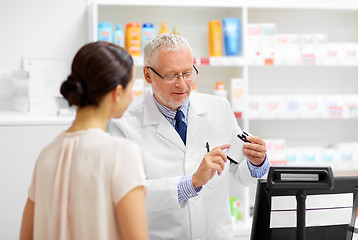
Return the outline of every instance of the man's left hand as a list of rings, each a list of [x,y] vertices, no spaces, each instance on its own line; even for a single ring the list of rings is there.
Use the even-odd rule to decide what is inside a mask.
[[[249,143],[244,143],[243,150],[245,156],[253,165],[258,166],[262,165],[266,157],[266,143],[261,138],[254,136],[251,135],[246,137],[246,139],[251,142]]]

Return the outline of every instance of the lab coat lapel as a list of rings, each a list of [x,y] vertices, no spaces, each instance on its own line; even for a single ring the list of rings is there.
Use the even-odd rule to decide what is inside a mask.
[[[163,116],[162,120],[161,120],[157,129],[157,134],[158,134],[170,141],[177,146],[184,152],[185,150],[185,146],[177,131],[175,129],[164,116]]]
[[[143,125],[146,126],[153,125],[157,125],[156,134],[157,134],[166,139],[174,144],[184,152],[185,150],[185,146],[182,140],[176,130],[162,114],[159,110],[154,101],[153,96],[152,90],[151,89],[147,91],[146,92],[144,98],[144,110]]]
[[[190,99],[189,115],[188,119],[187,140],[186,139],[187,145],[192,144],[194,140],[195,142],[195,137],[200,130],[201,129],[206,127],[207,126],[203,125],[203,120],[206,116],[207,112],[207,108],[203,102],[196,96],[196,93],[192,93]]]

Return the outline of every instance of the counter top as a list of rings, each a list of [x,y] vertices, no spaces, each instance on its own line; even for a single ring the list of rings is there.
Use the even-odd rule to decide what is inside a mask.
[[[6,126],[18,126],[41,125],[68,125],[72,123],[75,117],[75,114],[62,114],[64,115],[48,114],[27,113],[12,111],[0,111],[0,125],[1,127]]]

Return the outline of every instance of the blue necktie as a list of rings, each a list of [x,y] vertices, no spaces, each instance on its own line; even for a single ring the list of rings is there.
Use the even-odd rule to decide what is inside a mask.
[[[175,116],[176,123],[175,124],[175,128],[178,133],[183,141],[185,146],[186,144],[186,133],[187,127],[183,120],[183,112],[179,110],[178,110]]]

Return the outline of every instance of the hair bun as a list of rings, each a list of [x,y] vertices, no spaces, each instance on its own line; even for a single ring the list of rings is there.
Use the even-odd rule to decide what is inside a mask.
[[[68,76],[68,77],[62,84],[60,90],[60,91],[63,96],[68,102],[70,106],[75,105],[79,106],[83,105],[85,97],[84,96],[84,89],[79,78],[72,74]]]
[[[75,74],[70,74],[67,79],[67,81],[72,82],[80,82],[79,78],[74,75]]]

